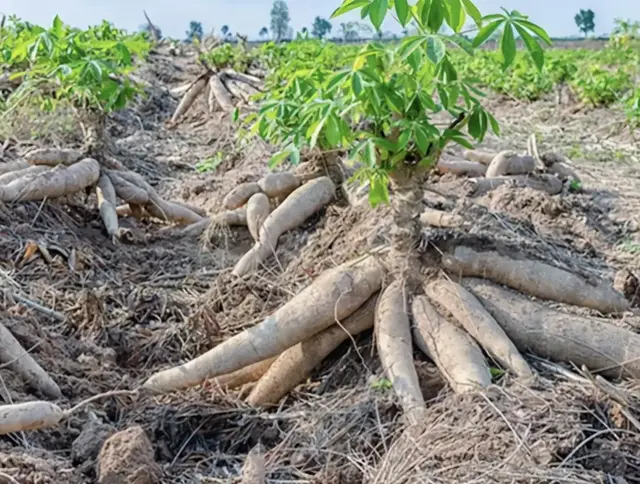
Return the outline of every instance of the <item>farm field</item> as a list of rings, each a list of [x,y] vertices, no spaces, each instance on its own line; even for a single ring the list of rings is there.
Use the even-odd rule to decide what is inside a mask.
[[[107,22],[81,31],[58,19],[41,28],[12,17],[0,26],[0,468],[0,483],[485,483],[640,483],[640,152],[640,51],[634,35],[617,34],[601,49],[556,49],[545,44],[546,32],[516,12],[477,18],[479,31],[469,38],[440,34],[437,14],[415,17],[421,32],[392,44],[340,45],[309,38],[248,48],[209,37],[193,44],[122,31]],[[492,32],[506,31],[496,52],[479,49]],[[450,7],[439,19],[458,32],[464,23]],[[472,3],[451,1],[476,20]],[[507,31],[516,32],[526,45],[517,51]]]

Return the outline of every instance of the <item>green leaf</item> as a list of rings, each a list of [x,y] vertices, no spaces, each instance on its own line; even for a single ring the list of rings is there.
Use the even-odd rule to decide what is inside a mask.
[[[436,65],[440,63],[444,57],[446,53],[446,47],[444,43],[440,37],[434,35],[427,37],[426,47],[427,57]]]
[[[392,90],[385,89],[384,93],[385,99],[389,107],[395,112],[402,114],[404,111],[404,101],[402,97]]]
[[[531,31],[539,37],[546,43],[550,46],[552,45],[552,41],[545,30],[537,25],[527,20],[522,19],[518,19],[516,22]]]
[[[457,34],[446,37],[446,38],[464,50],[468,54],[472,56],[474,55],[474,51],[472,43],[468,39],[461,35]]]
[[[504,61],[503,69],[505,69],[512,64],[515,58],[516,54],[516,44],[514,35],[513,28],[510,22],[506,22],[504,30],[500,42],[500,49],[502,53]]]
[[[307,137],[311,131],[310,146],[311,150],[316,146],[318,138],[322,130],[322,129],[328,118],[326,116],[320,120],[315,122],[309,129],[307,132]]]
[[[364,154],[364,160],[370,168],[374,168],[377,164],[377,158],[375,146],[370,139],[365,145]]]
[[[291,164],[295,166],[299,164],[300,162],[300,152],[297,147],[292,147],[291,149],[290,156],[290,160]]]
[[[270,169],[272,169],[276,167],[281,163],[289,156],[291,152],[287,150],[276,153],[272,156],[268,162],[268,165]]]
[[[337,73],[333,76],[332,76],[326,86],[326,89],[330,91],[337,86],[349,75],[350,71],[349,70],[345,70]]]
[[[345,0],[342,5],[335,10],[332,14],[330,18],[334,18],[348,12],[356,9],[370,4],[372,0]]]
[[[380,204],[389,204],[389,196],[387,178],[377,173],[369,178],[370,183],[370,187],[368,197],[370,204],[374,208]]]
[[[235,108],[233,112],[232,117],[233,122],[237,122],[239,118],[239,112],[238,108]]]
[[[370,7],[369,11],[369,15],[372,23],[377,32],[379,30],[382,24],[387,13],[388,5],[388,0],[373,0]]]
[[[403,150],[407,145],[410,139],[411,135],[411,131],[407,129],[405,129],[400,135],[397,142],[396,149],[401,150]]]
[[[64,26],[62,21],[58,15],[57,14],[54,18],[53,23],[53,32],[58,38],[62,38]]]
[[[397,147],[396,148],[396,144],[389,140],[384,138],[376,137],[371,139],[373,140],[373,141],[376,145],[389,151],[395,151]]]
[[[475,48],[479,47],[481,45],[499,28],[501,24],[505,22],[504,18],[499,20],[496,20],[484,26],[478,33],[474,39],[472,43]]]
[[[403,59],[409,56],[420,47],[425,40],[423,36],[410,36],[403,39],[400,47],[398,52]]]
[[[423,26],[426,26],[428,23],[431,6],[431,0],[419,0],[416,6],[417,13],[420,20]]]
[[[447,24],[457,33],[461,30],[464,25],[466,18],[465,12],[462,7],[461,0],[446,0],[446,7],[445,11]]]
[[[475,5],[472,0],[462,0],[465,9],[467,14],[473,19],[476,25],[480,28],[482,25],[482,16],[480,12]]]
[[[538,71],[542,71],[544,63],[544,52],[536,40],[522,27],[517,23],[513,23],[516,29],[520,35],[524,43],[527,50],[531,56],[538,70]]]
[[[331,114],[327,120],[325,134],[327,140],[332,147],[339,145],[341,138],[340,128],[338,120],[334,114]]]
[[[469,119],[467,127],[469,133],[472,137],[476,139],[480,137],[482,133],[481,124],[481,110],[476,108]]]
[[[493,132],[498,136],[500,135],[500,128],[499,124],[495,118],[491,113],[487,112],[487,116],[491,127]]]
[[[399,20],[400,24],[404,27],[408,23],[410,16],[410,12],[408,2],[407,0],[395,0],[395,10]]]
[[[355,95],[358,96],[362,93],[363,89],[362,83],[362,79],[359,73],[355,72],[353,72],[351,81],[352,89]]]
[[[424,128],[417,123],[414,127],[414,137],[417,146],[421,154],[425,155],[428,148],[429,143],[428,134]]]
[[[429,11],[428,28],[434,33],[438,32],[442,25],[444,20],[445,7],[442,3],[443,0],[431,0],[431,7]]]

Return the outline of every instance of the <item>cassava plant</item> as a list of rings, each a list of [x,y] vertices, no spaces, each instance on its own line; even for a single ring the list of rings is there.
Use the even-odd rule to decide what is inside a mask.
[[[143,94],[142,86],[133,79],[134,63],[145,58],[151,46],[142,34],[130,35],[105,21],[99,26],[84,30],[68,27],[56,16],[49,30],[12,18],[0,31],[0,52],[11,73],[9,78],[15,85],[8,97],[3,118],[25,103],[36,103],[44,111],[51,111],[60,106],[73,109],[77,114],[85,135],[84,147],[80,149],[60,149],[40,148],[24,155],[23,159],[0,165],[0,201],[7,202],[38,200],[67,196],[84,189],[95,188],[99,208],[108,234],[114,239],[125,233],[119,230],[116,206],[119,198],[129,205],[132,213],[140,217],[150,216],[164,220],[188,223],[199,221],[201,217],[187,207],[162,200],[151,186],[135,173],[127,171],[113,155],[105,126],[107,116],[112,112],[124,108],[137,96]]]
[[[475,50],[501,28],[500,45],[504,70],[508,69],[516,57],[515,32],[521,37],[536,67],[542,69],[545,55],[539,41],[551,43],[546,32],[517,11],[482,16],[470,0],[422,0],[412,6],[405,0],[346,0],[334,13],[334,17],[358,9],[378,30],[387,15],[393,15],[403,27],[413,22],[418,33],[404,38],[398,47],[389,48],[377,43],[368,44],[359,51],[348,68],[333,73],[323,66],[294,75],[282,89],[274,91],[264,102],[256,119],[252,116],[248,119],[261,137],[284,148],[269,161],[272,167],[287,158],[294,165],[300,162],[301,152],[348,153],[348,162],[358,166],[353,178],[370,183],[369,200],[373,206],[390,200],[390,186],[397,215],[398,241],[406,250],[413,244],[418,232],[416,201],[421,198],[420,181],[438,161],[444,148],[451,143],[472,148],[471,141],[482,141],[489,129],[498,134],[500,129],[494,117],[481,104],[482,93],[468,80],[460,77],[451,60],[452,52],[461,50],[472,56]],[[460,34],[468,15],[476,23],[477,33],[471,42]],[[434,121],[435,114],[448,113],[451,119],[444,127]],[[454,31],[451,35],[439,33],[445,23]]]

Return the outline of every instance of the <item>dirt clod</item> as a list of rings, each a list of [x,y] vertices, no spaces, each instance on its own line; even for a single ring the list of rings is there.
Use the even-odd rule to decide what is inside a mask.
[[[150,441],[141,427],[135,426],[112,435],[104,444],[100,452],[98,460],[98,484],[154,484],[160,482],[161,469],[155,461],[153,448]]]

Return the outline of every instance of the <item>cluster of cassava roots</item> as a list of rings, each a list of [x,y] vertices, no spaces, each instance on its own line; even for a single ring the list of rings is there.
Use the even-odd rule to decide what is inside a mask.
[[[252,383],[246,402],[257,407],[277,404],[337,347],[347,339],[374,327],[378,356],[409,423],[419,421],[425,406],[413,359],[413,344],[432,360],[455,393],[478,392],[492,383],[487,357],[527,385],[535,382],[536,375],[522,354],[528,352],[557,361],[568,361],[613,378],[640,376],[640,336],[600,318],[578,316],[545,306],[529,297],[589,308],[609,317],[632,310],[631,303],[610,285],[594,285],[573,273],[539,261],[516,259],[459,244],[442,255],[439,274],[415,284],[387,265],[382,251],[368,254],[324,272],[309,285],[264,320],[187,363],[152,374],[135,392],[165,393],[207,383],[229,389]],[[256,182],[242,183],[224,197],[224,211],[209,217],[184,204],[163,200],[143,178],[106,157],[99,161],[78,151],[43,149],[29,153],[21,160],[0,165],[0,201],[6,203],[62,197],[92,187],[96,192],[100,212],[109,236],[119,238],[118,216],[150,217],[188,225],[184,230],[199,234],[212,224],[247,226],[256,243],[236,265],[232,272],[239,277],[249,276],[276,253],[278,239],[335,199],[337,182],[327,175],[304,176],[293,172],[270,173]],[[472,194],[482,194],[504,184],[532,188],[554,195],[560,194],[566,181],[579,181],[567,161],[554,154],[538,155],[534,140],[530,140],[529,155],[467,151],[464,160],[440,160],[434,170],[469,177]],[[65,410],[46,400],[0,406],[0,434],[54,426],[69,417],[77,409]],[[0,363],[6,363],[53,400],[63,397],[56,383],[25,351],[7,329],[0,324]],[[239,86],[244,76],[208,73],[191,83],[173,118],[179,119],[208,84],[210,93],[225,110],[228,93]],[[415,217],[424,226],[460,228],[471,223],[464,216],[424,207]],[[256,80],[245,79],[247,86]]]

